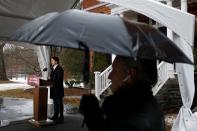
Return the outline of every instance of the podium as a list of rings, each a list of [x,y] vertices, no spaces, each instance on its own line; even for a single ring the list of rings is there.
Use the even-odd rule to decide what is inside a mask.
[[[52,121],[47,119],[47,104],[48,94],[48,90],[47,86],[49,86],[53,85],[53,82],[41,79],[38,77],[34,75],[29,75],[31,76],[28,76],[27,84],[36,87],[33,90],[33,106],[34,108],[33,117],[34,115],[33,119],[29,120],[30,123],[38,127],[43,126],[47,126],[45,125],[51,124],[54,122]]]

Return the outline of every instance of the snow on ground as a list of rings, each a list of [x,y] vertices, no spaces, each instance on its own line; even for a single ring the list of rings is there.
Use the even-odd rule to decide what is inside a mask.
[[[24,78],[26,77],[21,77],[19,78],[15,78],[9,79],[10,81],[20,83],[26,84],[27,83],[27,79]]]
[[[8,79],[12,82],[10,83],[6,83],[0,84],[0,91],[10,90],[11,89],[26,89],[31,88],[33,87],[27,84],[27,79],[24,78],[26,77],[20,77],[16,78]],[[79,87],[84,88],[84,84],[82,83],[78,84],[74,84],[73,87]],[[68,88],[68,87],[65,83],[64,81],[63,85],[64,83],[64,88]]]
[[[13,89],[25,89],[32,88],[32,86],[28,85],[27,84],[27,79],[26,79],[23,77],[19,78],[15,79],[17,78],[10,79],[10,81],[14,82],[12,83],[8,83],[0,84],[0,91],[3,91]]]

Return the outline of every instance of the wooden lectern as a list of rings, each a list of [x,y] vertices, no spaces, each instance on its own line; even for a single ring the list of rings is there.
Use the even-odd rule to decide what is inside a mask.
[[[50,124],[50,122],[51,121],[47,120],[47,104],[48,94],[48,90],[47,86],[49,86],[53,85],[53,82],[41,79],[38,77],[34,75],[30,75],[29,77],[28,75],[28,82],[26,82],[30,85],[36,87],[33,90],[33,96],[34,112],[34,118],[29,121],[32,124],[39,127],[40,126],[42,126]]]

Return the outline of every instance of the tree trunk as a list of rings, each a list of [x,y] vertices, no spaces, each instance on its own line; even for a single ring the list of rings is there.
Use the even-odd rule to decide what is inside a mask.
[[[4,61],[3,48],[5,44],[6,43],[2,43],[1,41],[0,46],[0,80],[8,80],[6,74],[5,64]]]

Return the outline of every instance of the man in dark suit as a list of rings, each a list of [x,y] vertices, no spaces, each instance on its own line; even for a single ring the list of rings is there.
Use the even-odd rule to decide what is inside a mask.
[[[50,81],[54,82],[53,86],[50,89],[50,96],[52,100],[53,98],[54,106],[54,114],[52,118],[51,119],[51,120],[58,121],[62,121],[64,120],[63,113],[63,102],[62,98],[64,97],[63,78],[64,74],[63,68],[59,65],[59,58],[57,57],[52,57],[51,60],[51,64],[52,66],[50,76]]]

